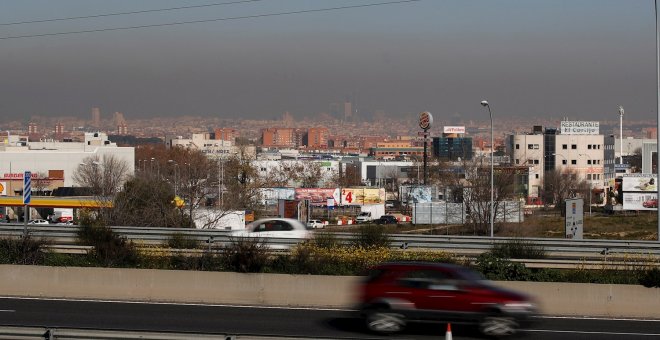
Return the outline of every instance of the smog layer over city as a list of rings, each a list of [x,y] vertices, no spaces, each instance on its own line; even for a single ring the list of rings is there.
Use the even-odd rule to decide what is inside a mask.
[[[4,2],[0,15],[0,257],[0,337],[40,339],[439,339],[521,338],[526,339],[646,339],[660,336],[660,224],[658,205],[658,136],[660,101],[660,5],[657,0],[294,0],[27,0]]]

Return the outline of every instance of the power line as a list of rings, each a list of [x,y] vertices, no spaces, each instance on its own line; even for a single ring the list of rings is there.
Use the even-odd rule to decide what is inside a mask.
[[[216,3],[175,7],[158,9],[142,10],[137,11],[121,12],[82,16],[47,19],[4,23],[0,23],[0,26],[5,26],[27,24],[50,22],[96,18],[114,16],[137,14],[159,12],[180,10],[187,9],[210,7],[246,3],[263,1],[265,0],[238,0],[240,1],[235,1],[220,3]]]
[[[330,11],[360,8],[399,4],[423,1],[424,0],[399,0],[401,1],[396,1],[373,3],[358,5],[334,7],[294,11],[262,14],[211,19],[156,24],[133,26],[121,27],[98,29],[75,31],[48,33],[25,35],[0,37],[0,40],[4,40],[29,38],[77,34],[88,33],[138,29],[179,25],[203,23],[211,22],[235,20],[259,18],[309,13]]]

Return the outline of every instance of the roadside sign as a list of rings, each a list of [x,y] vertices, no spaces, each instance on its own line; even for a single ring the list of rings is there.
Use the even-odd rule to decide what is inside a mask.
[[[26,171],[24,172],[23,183],[23,204],[26,205],[30,204],[31,198],[31,173],[30,171]]]
[[[571,239],[583,240],[583,207],[584,203],[582,198],[576,198],[574,199],[565,199],[565,232],[566,238]]]

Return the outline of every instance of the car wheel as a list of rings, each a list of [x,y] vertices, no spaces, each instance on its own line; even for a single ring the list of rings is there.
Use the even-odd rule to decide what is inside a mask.
[[[517,322],[513,318],[500,316],[488,316],[482,320],[479,326],[480,330],[484,335],[496,337],[500,337],[507,336],[515,334],[518,326]]]
[[[387,311],[381,310],[376,310],[368,313],[366,317],[366,322],[367,328],[371,331],[378,333],[385,334],[389,334],[398,332],[402,331],[405,327],[405,323],[403,315]]]

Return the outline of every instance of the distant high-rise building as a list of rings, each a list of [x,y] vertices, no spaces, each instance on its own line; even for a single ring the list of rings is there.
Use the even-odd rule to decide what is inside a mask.
[[[347,99],[344,103],[344,120],[349,121],[351,120],[353,115],[352,108],[352,103]]]
[[[121,124],[117,125],[117,131],[118,135],[127,135],[128,133],[128,127],[126,123],[125,122],[123,123],[119,123]]]
[[[238,134],[236,130],[231,128],[215,128],[214,131],[215,140],[222,140],[227,141],[234,142],[236,137],[238,136]]]
[[[91,113],[91,126],[94,127],[99,128],[101,124],[101,115],[100,108],[94,107],[96,108],[92,108]]]
[[[284,112],[282,116],[282,120],[284,124],[286,127],[290,127],[293,125],[294,121],[294,119],[291,113],[287,111],[285,112]]]
[[[31,121],[28,125],[28,134],[30,135],[37,134],[38,132],[38,126],[36,123],[32,122]]]
[[[60,135],[64,133],[64,124],[63,124],[60,122],[58,122],[55,126],[55,133],[56,135]]]
[[[115,126],[125,125],[126,123],[124,116],[122,112],[115,112],[113,116],[113,122]]]
[[[296,147],[295,129],[291,128],[268,128],[262,130],[262,145],[265,147]]]
[[[307,136],[307,144],[308,148],[328,148],[328,135],[329,137],[328,129],[323,127],[318,127],[316,128],[312,128],[308,129]]]

